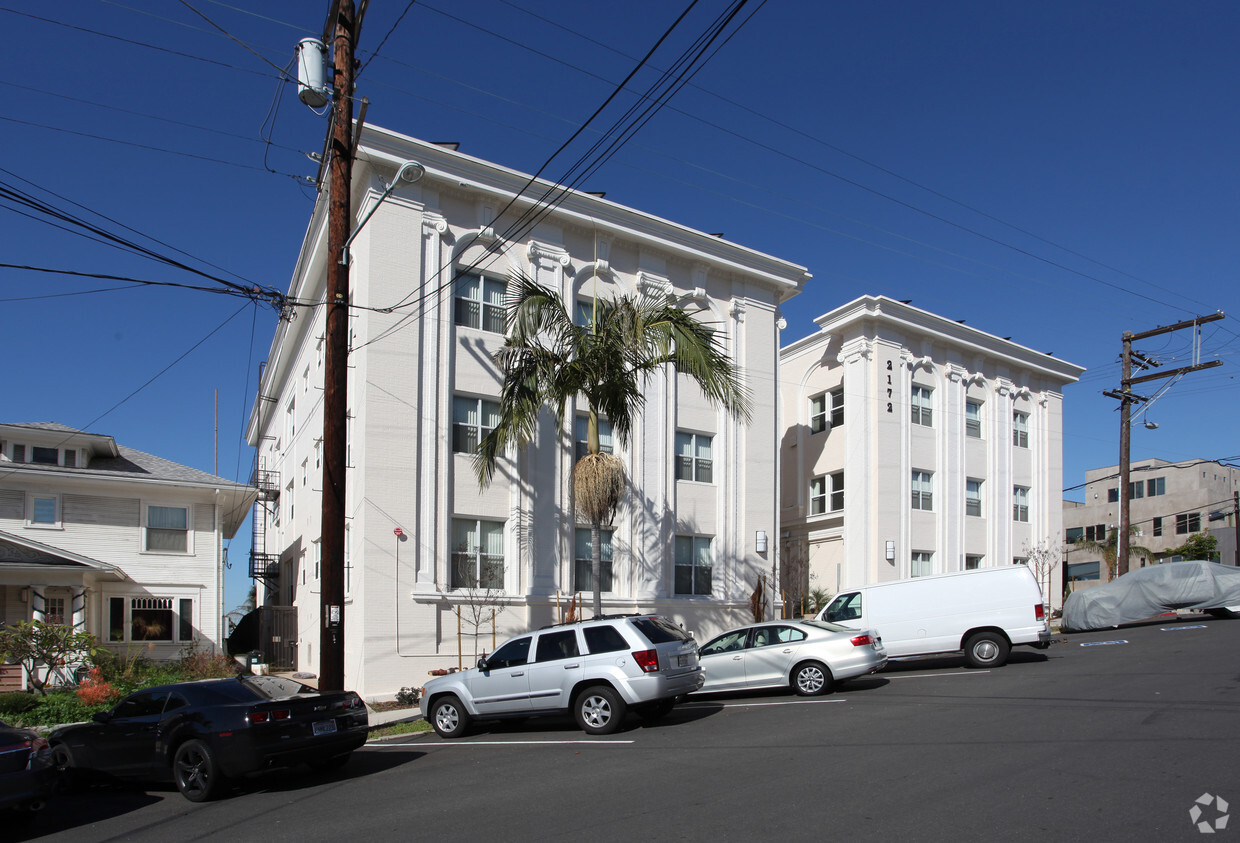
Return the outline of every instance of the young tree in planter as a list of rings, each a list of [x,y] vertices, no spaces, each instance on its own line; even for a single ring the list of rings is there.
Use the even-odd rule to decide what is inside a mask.
[[[572,478],[576,508],[591,525],[593,607],[595,615],[601,614],[601,525],[611,522],[626,488],[622,459],[600,450],[599,418],[608,420],[618,444],[625,445],[645,402],[647,380],[670,366],[696,381],[708,401],[740,419],[748,420],[748,401],[736,367],[712,329],[662,295],[623,296],[613,301],[595,300],[589,325],[578,325],[560,295],[515,271],[508,288],[506,323],[508,338],[495,357],[503,377],[498,424],[479,443],[475,464],[481,486],[489,484],[498,460],[510,443],[524,447],[535,435],[539,413],[545,406],[554,410],[557,426],[562,428],[568,403],[580,397],[588,409],[587,454],[573,467]]]
[[[20,662],[27,675],[30,686],[41,695],[46,695],[46,687],[51,678],[52,669],[94,655],[98,644],[94,636],[88,633],[75,631],[70,627],[57,624],[49,624],[37,620],[28,622],[23,621],[0,629],[0,657]],[[48,668],[46,674],[40,669],[44,667]]]

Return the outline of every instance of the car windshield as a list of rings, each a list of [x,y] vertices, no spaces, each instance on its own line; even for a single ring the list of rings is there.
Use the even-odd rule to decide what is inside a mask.
[[[315,694],[318,690],[286,677],[272,675],[244,676],[240,681],[264,698],[275,700],[295,696],[301,694]]]
[[[691,636],[673,623],[661,617],[654,616],[634,620],[633,623],[645,636],[653,644],[686,641],[691,640]]]

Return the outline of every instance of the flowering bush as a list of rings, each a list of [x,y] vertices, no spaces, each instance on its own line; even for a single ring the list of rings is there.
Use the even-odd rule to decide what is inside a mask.
[[[79,687],[76,691],[78,698],[86,705],[94,707],[107,705],[120,694],[109,682],[102,680],[100,667],[93,667],[89,672],[88,677],[80,683]]]

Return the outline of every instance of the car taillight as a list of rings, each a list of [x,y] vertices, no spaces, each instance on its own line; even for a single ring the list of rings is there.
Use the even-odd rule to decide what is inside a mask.
[[[652,649],[641,651],[636,651],[632,653],[635,661],[640,668],[645,672],[650,673],[659,671],[658,650]]]
[[[291,719],[291,710],[260,710],[250,712],[247,716],[248,723],[255,724],[287,720]]]
[[[1044,619],[1044,605],[1040,603],[1035,605],[1035,619],[1040,621]]]
[[[355,694],[345,699],[343,703],[343,708],[349,710],[363,707],[362,699]]]
[[[862,634],[851,638],[850,640],[853,646],[868,646],[873,644],[873,637],[868,634]]]

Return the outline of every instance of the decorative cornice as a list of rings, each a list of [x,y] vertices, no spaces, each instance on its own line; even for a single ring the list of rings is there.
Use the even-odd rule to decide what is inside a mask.
[[[744,323],[747,310],[747,302],[743,299],[737,298],[733,298],[730,303],[729,314],[738,322]]]
[[[671,281],[665,278],[651,274],[645,271],[638,271],[638,289],[641,294],[646,295],[662,294],[666,296],[671,296],[673,291]]]
[[[429,213],[424,213],[422,223],[424,236],[441,235],[447,231],[448,227],[446,219],[441,215]]]
[[[566,268],[570,261],[569,253],[561,247],[532,240],[528,246],[527,253],[531,263],[537,265],[543,260]]]
[[[954,383],[965,383],[969,376],[967,369],[953,364],[947,364],[945,373],[947,380]]]
[[[932,358],[929,356],[914,357],[912,353],[906,349],[902,349],[900,353],[900,359],[903,364],[908,367],[910,371],[914,371],[920,367],[924,368],[929,372],[933,372],[935,368],[935,364]]]
[[[874,351],[874,346],[869,340],[862,340],[860,341],[851,343],[840,351],[836,358],[839,363],[847,365],[855,364],[864,360],[869,360],[873,357]]]

